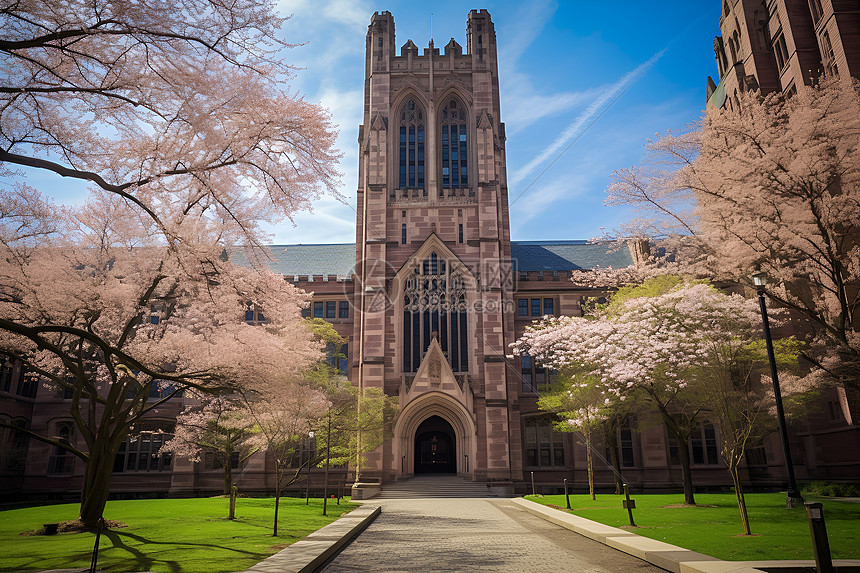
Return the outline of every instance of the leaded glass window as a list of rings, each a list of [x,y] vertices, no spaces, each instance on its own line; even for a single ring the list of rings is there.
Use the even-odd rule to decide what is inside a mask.
[[[442,110],[441,125],[441,134],[442,184],[442,188],[468,188],[467,139],[467,121],[465,108],[454,99],[450,99]]]
[[[399,189],[425,189],[425,130],[423,113],[413,100],[408,100],[401,113],[399,129]]]
[[[444,259],[433,252],[412,271],[405,280],[403,295],[403,368],[405,372],[417,372],[432,338],[436,337],[454,372],[468,372],[468,333],[466,283],[462,276]]]

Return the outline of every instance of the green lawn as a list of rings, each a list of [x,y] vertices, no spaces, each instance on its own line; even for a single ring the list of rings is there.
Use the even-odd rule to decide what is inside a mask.
[[[163,499],[108,502],[105,518],[122,521],[129,526],[102,533],[98,569],[113,572],[129,571],[206,572],[243,570],[334,520],[358,505],[342,501],[339,506],[330,499],[327,518],[321,515],[322,499],[311,499],[309,507],[303,499],[281,498],[278,537],[271,537],[274,499],[244,498],[237,500],[235,521],[226,520],[228,501],[225,497],[201,499]],[[26,571],[30,570],[89,567],[95,535],[87,533],[46,536],[19,536],[20,532],[40,528],[43,524],[77,518],[78,504],[63,504],[0,511],[0,571]]]
[[[810,533],[805,507],[785,509],[785,493],[763,494],[747,494],[746,498],[753,537],[738,536],[742,531],[735,495],[731,494],[696,494],[696,501],[699,505],[716,507],[685,507],[667,508],[663,506],[683,503],[683,495],[633,495],[637,508],[633,513],[637,528],[630,530],[637,534],[727,560],[813,559]],[[828,499],[815,498],[806,500],[823,502],[826,525],[833,559],[860,558],[860,504]],[[627,511],[621,507],[623,496],[597,495],[597,501],[591,501],[588,495],[570,495],[573,514],[607,525],[618,527],[629,525]],[[525,497],[530,500],[546,505],[566,506],[564,495]]]

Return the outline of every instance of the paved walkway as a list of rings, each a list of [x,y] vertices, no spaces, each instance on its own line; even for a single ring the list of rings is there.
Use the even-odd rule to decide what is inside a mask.
[[[607,572],[666,573],[662,569],[548,522],[525,511],[506,499],[397,499],[381,501],[382,514],[322,570],[327,573],[352,572],[429,572],[433,571],[551,572],[603,573]]]

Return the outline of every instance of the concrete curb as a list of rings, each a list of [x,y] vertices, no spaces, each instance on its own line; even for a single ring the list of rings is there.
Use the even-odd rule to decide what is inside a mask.
[[[248,569],[244,573],[312,573],[349,541],[363,531],[381,512],[381,507],[377,505],[364,504],[330,524],[309,535]]]
[[[783,568],[796,570],[811,567],[814,571],[815,565],[814,560],[778,561],[725,561],[666,543],[637,535],[629,531],[608,526],[521,498],[514,498],[512,502],[523,509],[552,523],[639,558],[665,570],[675,573],[766,573],[760,567],[769,570]],[[844,568],[860,568],[860,559],[834,560],[834,565],[840,570],[849,570]]]

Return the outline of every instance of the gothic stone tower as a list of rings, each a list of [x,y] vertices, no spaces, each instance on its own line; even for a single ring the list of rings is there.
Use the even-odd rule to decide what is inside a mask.
[[[390,395],[399,396],[400,410],[394,425],[394,437],[371,454],[361,478],[397,479],[425,472],[454,472],[465,477],[506,486],[522,476],[520,421],[515,410],[519,380],[505,359],[506,348],[513,340],[513,298],[503,125],[501,121],[495,28],[486,10],[471,10],[467,20],[467,52],[452,38],[441,53],[431,40],[423,52],[409,39],[396,54],[393,16],[388,12],[374,13],[367,34],[363,124],[359,133],[360,164],[357,200],[355,320],[352,379],[362,388],[380,388]]]

